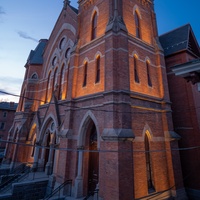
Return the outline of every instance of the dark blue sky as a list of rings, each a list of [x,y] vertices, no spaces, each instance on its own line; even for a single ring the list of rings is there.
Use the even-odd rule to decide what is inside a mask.
[[[63,6],[63,0],[16,0],[17,4],[10,0],[0,0],[0,70],[0,89],[3,89],[12,93],[19,94],[25,70],[24,65],[31,49],[35,49],[38,43],[37,41],[42,38],[49,38],[49,37]],[[200,4],[200,0],[155,0],[155,13],[156,11],[159,34],[162,34],[183,25],[190,23],[198,41],[200,44],[200,27],[199,22]],[[77,0],[71,0],[71,4],[77,8]],[[10,99],[10,96],[6,97],[0,95],[0,100],[5,99]]]
[[[155,6],[155,10],[157,17],[157,21],[159,33],[160,34],[167,32],[185,24],[190,23],[192,26],[194,33],[195,34],[198,41],[200,43],[200,19],[199,15],[200,11],[200,0],[155,0],[154,2]]]

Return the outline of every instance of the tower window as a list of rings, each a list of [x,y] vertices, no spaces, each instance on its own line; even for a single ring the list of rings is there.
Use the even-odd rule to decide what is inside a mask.
[[[134,64],[134,78],[135,82],[139,83],[138,69],[138,60],[136,56],[135,55],[133,59],[135,60],[133,60]]]
[[[101,82],[100,81],[100,56],[98,56],[96,60],[96,76],[95,83]]]
[[[97,13],[96,11],[93,15],[92,22],[92,29],[91,36],[91,40],[95,39],[97,34]]]
[[[83,82],[83,86],[84,88],[87,84],[87,70],[88,66],[87,61],[84,65],[84,71]]]
[[[150,193],[155,191],[154,185],[153,182],[153,174],[152,170],[151,157],[150,150],[149,139],[147,134],[145,134],[145,154],[146,162],[147,178],[148,192]]]
[[[135,21],[136,33],[136,37],[139,38],[141,37],[140,28],[140,21],[139,16],[137,12],[135,12]]]
[[[148,86],[152,87],[152,83],[150,75],[150,66],[148,60],[146,63],[147,76]]]

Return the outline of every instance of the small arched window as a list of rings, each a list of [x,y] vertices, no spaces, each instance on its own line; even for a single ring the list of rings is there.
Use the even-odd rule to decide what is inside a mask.
[[[135,28],[136,32],[135,33],[137,38],[141,38],[140,25],[140,20],[138,12],[136,11],[134,16],[135,18]]]
[[[52,66],[55,67],[57,63],[57,57],[55,56],[52,61]]]
[[[100,81],[100,57],[99,55],[96,59],[96,74],[95,83],[99,83]]]
[[[84,72],[83,77],[83,86],[84,88],[87,84],[87,72],[88,64],[87,61],[84,65],[84,70],[83,74]]]
[[[94,12],[92,19],[92,27],[91,36],[91,40],[95,39],[97,35],[97,12]]]
[[[145,139],[145,154],[146,164],[147,178],[148,192],[150,193],[155,191],[153,177],[152,164],[151,160],[150,145],[149,137],[148,136],[146,132],[145,136],[144,141]]]
[[[138,69],[138,60],[137,56],[135,56],[133,57],[134,71],[134,78],[135,82],[139,83]]]
[[[36,73],[34,73],[31,77],[31,79],[38,79],[38,77]]]
[[[65,38],[62,38],[59,44],[59,48],[62,49],[63,49],[66,41]]]
[[[148,86],[152,87],[152,83],[150,73],[150,66],[149,61],[146,61],[146,66],[147,74],[147,78]]]

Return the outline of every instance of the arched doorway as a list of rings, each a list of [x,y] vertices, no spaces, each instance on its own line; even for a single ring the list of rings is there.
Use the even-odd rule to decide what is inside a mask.
[[[99,177],[99,152],[97,152],[98,148],[97,147],[97,132],[95,124],[92,121],[91,126],[91,130],[89,136],[89,153],[88,170],[88,191],[89,193],[94,192],[98,183]]]

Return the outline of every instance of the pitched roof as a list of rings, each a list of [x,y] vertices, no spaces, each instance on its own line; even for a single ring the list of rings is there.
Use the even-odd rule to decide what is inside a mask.
[[[186,24],[186,25],[180,27],[176,29],[164,34],[159,37],[160,42],[164,50],[165,57],[166,56],[171,55],[178,52],[185,50],[187,50],[191,52],[197,56],[198,58],[200,55],[200,53],[199,46],[191,28],[190,24]]]
[[[31,50],[31,51],[27,60],[27,63],[30,64],[43,64],[43,52],[47,43],[48,40],[46,39],[41,39],[39,42],[39,43],[35,49],[36,50]]]
[[[14,110],[15,111],[17,109],[18,103],[10,102],[0,102],[0,109],[5,110]]]

